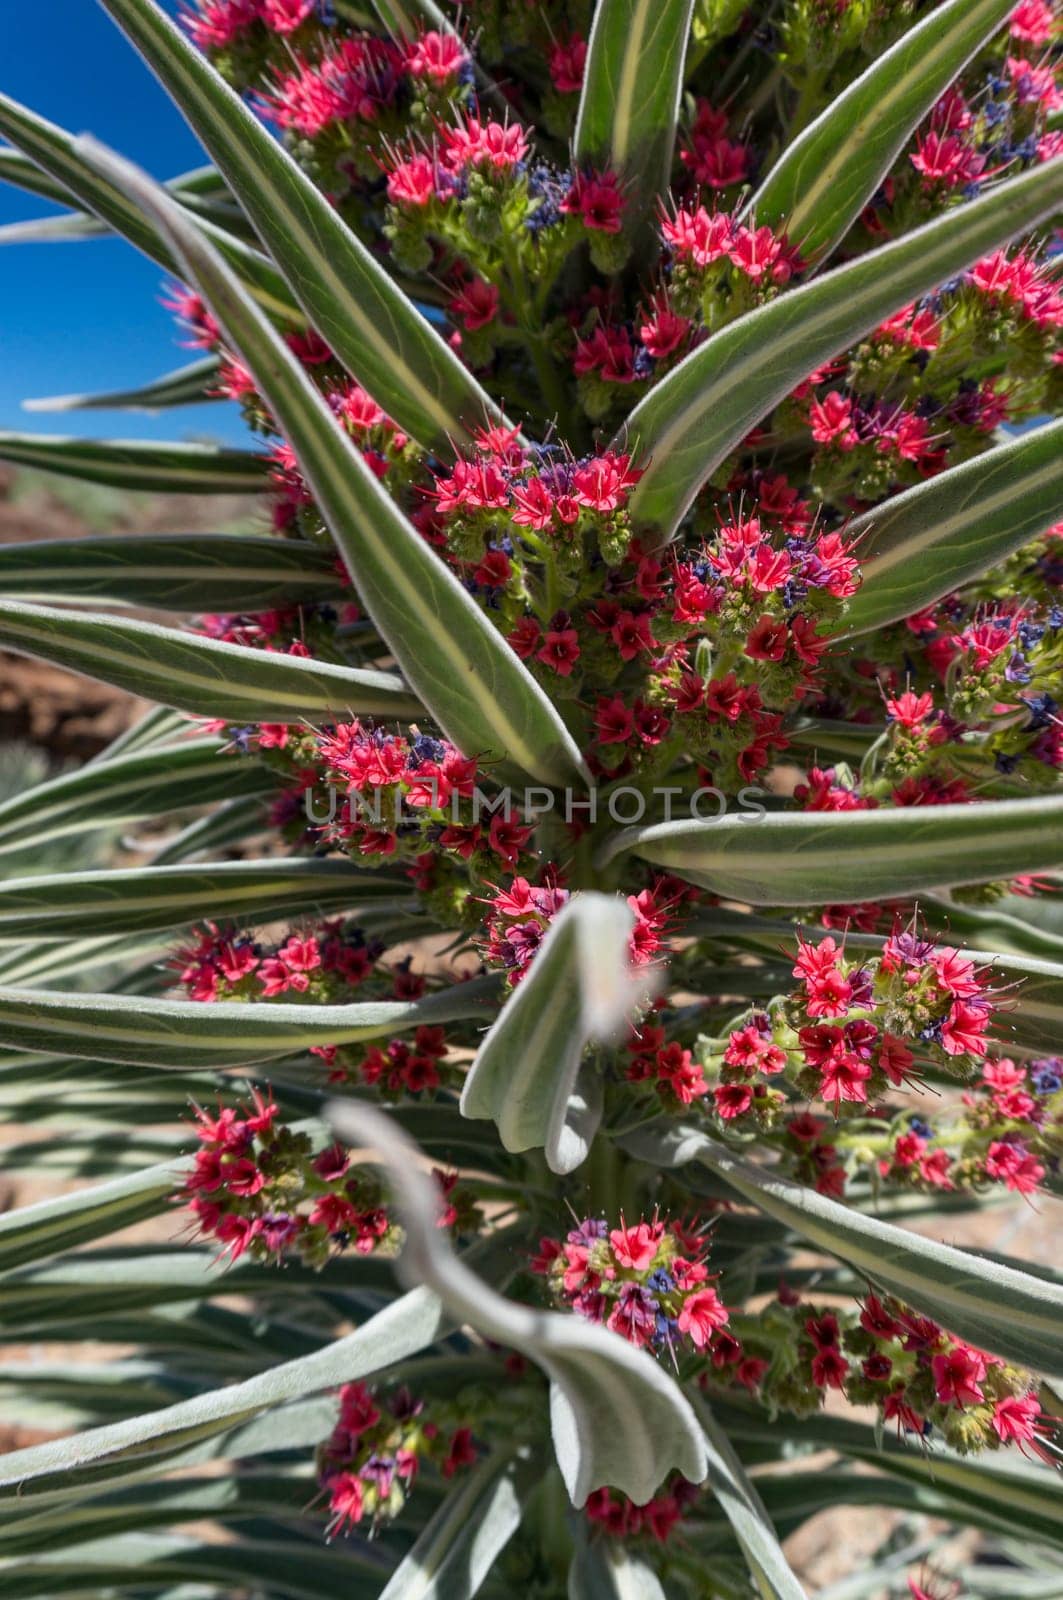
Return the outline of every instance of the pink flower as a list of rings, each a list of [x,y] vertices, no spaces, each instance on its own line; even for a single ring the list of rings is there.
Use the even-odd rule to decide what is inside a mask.
[[[269,30],[283,36],[293,32],[310,16],[314,9],[315,0],[260,0],[260,18]]]
[[[603,512],[614,511],[626,502],[627,491],[635,485],[643,475],[641,471],[630,466],[630,455],[607,451],[575,468],[572,474],[572,489],[575,500],[581,505]]]
[[[810,410],[810,418],[813,441],[822,444],[836,443],[842,450],[851,449],[858,441],[852,425],[852,401],[837,391],[831,391],[821,401],[813,400]]]
[[[909,730],[919,726],[928,719],[933,709],[933,693],[928,691],[918,695],[908,689],[896,698],[887,698],[885,703],[888,716],[900,726]]]
[[[734,226],[730,217],[722,214],[710,214],[701,206],[695,211],[678,209],[673,220],[664,219],[661,226],[664,243],[670,245],[679,259],[688,260],[697,266],[704,267],[727,256],[734,240]]]
[[[464,125],[444,129],[441,134],[444,164],[451,172],[458,172],[468,166],[485,167],[497,172],[509,171],[525,158],[528,148],[524,132],[518,124],[503,124],[492,120],[482,124],[477,116],[469,116]]]
[[[980,1057],[986,1053],[989,1018],[987,1008],[980,1004],[970,1004],[963,1000],[955,1000],[941,1029],[941,1044],[946,1053],[952,1056],[967,1054]]]
[[[609,1241],[619,1266],[639,1272],[645,1271],[651,1264],[656,1255],[664,1227],[660,1223],[650,1224],[641,1222],[632,1228],[622,1222],[621,1227],[610,1232]]]
[[[933,1356],[932,1368],[938,1402],[945,1404],[954,1404],[960,1407],[981,1402],[984,1397],[980,1384],[986,1375],[987,1365],[984,1355],[968,1346],[958,1343],[949,1352]]]
[[[1026,1149],[1022,1144],[1005,1141],[995,1141],[989,1145],[985,1160],[985,1171],[990,1178],[1004,1183],[1009,1190],[1022,1194],[1034,1193],[1045,1174],[1045,1168]]]
[[[459,38],[452,33],[442,34],[434,30],[428,30],[407,48],[406,68],[414,78],[426,78],[438,86],[456,78],[469,58]]]
[[[1021,1444],[1033,1441],[1036,1437],[1041,1410],[1040,1402],[1031,1393],[1024,1396],[1008,1396],[996,1401],[991,1424],[1003,1444],[1014,1442]]]
[[[387,193],[390,200],[397,204],[421,208],[427,206],[436,196],[435,168],[430,158],[424,154],[413,156],[402,162],[390,172],[387,182]]]
[[[971,182],[978,178],[985,166],[986,158],[955,135],[943,135],[932,131],[918,138],[916,151],[910,157],[912,164],[927,183],[941,183],[951,189]]]
[[[331,1517],[330,1526],[335,1532],[347,1525],[355,1525],[361,1521],[364,1509],[364,1491],[361,1479],[353,1472],[344,1472],[328,1480],[329,1506]]]
[[[677,1320],[680,1333],[688,1336],[699,1351],[704,1349],[716,1331],[728,1322],[728,1312],[713,1289],[707,1288],[698,1291],[688,1297],[680,1310]]]

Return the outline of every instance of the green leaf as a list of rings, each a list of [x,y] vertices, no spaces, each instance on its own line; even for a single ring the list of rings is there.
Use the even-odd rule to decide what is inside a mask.
[[[83,1189],[0,1214],[0,1273],[45,1259],[164,1212],[187,1164],[170,1162],[87,1189]]]
[[[783,228],[807,262],[818,263],[839,243],[887,175],[913,132],[968,62],[1004,21],[1012,8],[1011,0],[946,0],[901,37],[839,95],[829,101],[825,110],[788,146],[748,205],[756,224]]]
[[[440,1300],[426,1288],[417,1288],[383,1309],[362,1327],[313,1354],[277,1366],[246,1381],[194,1397],[143,1415],[0,1456],[0,1500],[29,1504],[32,1497],[58,1490],[75,1496],[88,1484],[108,1479],[202,1441],[283,1402],[327,1390],[395,1364],[432,1344],[445,1328]]]
[[[971,580],[1063,518],[1063,420],[1022,435],[889,500],[851,524],[847,531],[859,553],[863,578],[859,591],[848,603],[840,638],[848,638],[908,617]]]
[[[704,1402],[698,1399],[696,1410],[705,1432],[708,1449],[708,1482],[730,1523],[762,1600],[806,1600],[805,1591],[788,1564],[773,1526],[727,1435]]]
[[[306,1541],[201,1542],[190,1538],[131,1533],[117,1538],[106,1538],[0,1562],[0,1577],[6,1600],[35,1600],[39,1597],[82,1592],[95,1598],[127,1591],[142,1592],[146,1578],[154,1595],[162,1584],[193,1585],[192,1593],[224,1593],[240,1592],[241,1586],[295,1600],[374,1600],[387,1570],[380,1562],[343,1545],[320,1548]]]
[[[769,813],[759,818],[724,816],[715,821],[688,820],[623,830],[606,844],[599,865],[628,850],[726,898],[764,905],[810,905],[874,900],[909,895],[934,887],[978,883],[1028,872],[1051,871],[1063,863],[1063,795],[1019,800],[841,813]]]
[[[167,865],[195,859],[204,859],[235,844],[246,844],[249,837],[262,830],[262,806],[252,798],[227,802],[206,815],[194,820],[155,850],[151,857],[152,864],[158,866]]]
[[[404,1281],[421,1283],[434,1291],[457,1323],[473,1325],[484,1337],[520,1352],[543,1368],[550,1379],[551,1424],[559,1468],[573,1504],[582,1506],[593,1489],[610,1483],[643,1505],[672,1469],[699,1483],[706,1470],[705,1446],[690,1405],[676,1383],[649,1355],[602,1326],[556,1312],[544,1312],[505,1299],[455,1257],[437,1223],[439,1196],[420,1166],[419,1152],[391,1118],[367,1104],[346,1099],[330,1106],[331,1120],[340,1139],[375,1151],[387,1169],[407,1238],[397,1267]]]
[[[879,1438],[871,1426],[846,1418],[817,1413],[805,1418],[787,1417],[785,1436],[792,1444],[814,1450],[830,1450],[911,1483],[929,1487],[952,1505],[938,1505],[930,1513],[965,1521],[964,1512],[976,1511],[998,1529],[1020,1527],[1049,1547],[1063,1548],[1063,1491],[1058,1476],[1019,1457],[1017,1452],[1003,1452],[976,1460],[955,1454],[936,1440],[929,1451],[921,1440],[910,1443],[887,1431]],[[732,1398],[712,1402],[719,1418],[733,1438],[746,1442],[779,1443],[780,1429],[761,1412]],[[765,1478],[761,1486],[767,1492],[772,1480]]]
[[[0,881],[0,944],[40,938],[62,938],[89,930],[93,937],[182,927],[197,921],[220,918],[244,926],[259,926],[282,916],[315,917],[328,910],[353,909],[385,899],[401,898],[409,886],[401,879],[358,870],[345,860],[287,859],[233,861],[218,863],[111,869],[36,876]]]
[[[223,742],[215,739],[186,739],[182,744],[122,755],[109,762],[89,765],[39,785],[0,804],[0,855],[104,825],[124,824],[147,817],[210,804],[234,796],[264,796],[276,791],[276,778],[256,762],[222,755]]]
[[[8,223],[0,226],[0,245],[37,244],[75,242],[109,236],[111,229],[94,217],[80,211]]]
[[[1063,963],[1016,956],[998,956],[990,952],[969,951],[975,962],[993,962],[992,975],[994,981],[1016,986],[1009,993],[1010,1004],[1001,1019],[1000,1030],[1025,1050],[1051,1055],[1058,1054],[1063,1033]]]
[[[201,444],[87,440],[68,437],[0,431],[0,460],[125,489],[169,493],[244,495],[265,493],[270,483],[270,462],[265,456],[239,449]]]
[[[262,1004],[235,1001],[217,1005],[116,994],[70,994],[40,990],[0,988],[0,1046],[50,1053],[61,1051],[71,1058],[126,1062],[157,1068],[175,1067],[185,1071],[208,1067],[242,1066],[298,1053],[314,1045],[354,1043],[399,1033],[419,1026],[487,1016],[497,985],[489,979],[461,983],[417,1001],[374,1001],[346,1005]]]
[[[120,754],[175,742],[178,735],[188,732],[185,716],[169,707],[155,706],[143,713],[119,734],[87,764],[102,763]]]
[[[499,759],[503,775],[563,785],[586,775],[578,748],[553,705],[497,629],[392,500],[290,351],[198,232],[156,185],[125,163],[93,145],[93,159],[129,189],[170,238],[230,339],[248,364],[280,426],[295,449],[303,473],[338,544],[363,603],[409,681],[450,739],[465,753]]]
[[[585,1047],[592,1040],[611,1041],[646,993],[631,966],[628,948],[634,917],[622,899],[586,892],[573,898],[554,921],[528,973],[512,993],[480,1047],[462,1089],[461,1112],[468,1118],[490,1118],[496,1123],[503,1147],[510,1153],[544,1147],[547,1164],[554,1173],[569,1173],[586,1159],[601,1113],[600,1090],[591,1108],[576,1084]]]
[[[379,1600],[473,1600],[497,1559],[521,1523],[525,1501],[535,1481],[531,1464],[502,1450],[489,1457],[453,1489],[424,1527],[417,1539],[380,1594]]]
[[[420,704],[393,675],[240,646],[149,623],[120,619],[112,615],[67,610],[0,600],[0,647],[47,660],[196,715],[218,717],[235,723],[325,721],[363,714],[408,720],[420,714]]]
[[[174,258],[150,225],[121,192],[92,170],[77,152],[71,135],[7,96],[0,94],[0,133],[97,217],[170,273],[175,270]],[[302,322],[302,315],[280,273],[261,252],[216,223],[197,205],[201,224],[267,310],[285,320]],[[54,218],[76,237],[86,237],[82,218]],[[183,201],[178,178],[172,191]],[[188,174],[185,182],[198,175]]]
[[[1063,1372],[1063,1355],[1059,1335],[1063,1304],[1063,1287],[858,1212],[738,1156],[697,1129],[657,1123],[625,1137],[624,1148],[635,1157],[674,1167],[695,1159],[706,1166],[745,1199],[792,1228],[810,1244],[849,1263],[879,1289],[902,1300],[976,1346],[1051,1377]]]
[[[668,191],[692,10],[694,0],[598,0],[589,37],[587,60],[574,137],[576,166],[588,164],[617,171],[623,180],[625,196],[624,232],[652,232],[660,199]]]
[[[66,186],[53,178],[19,149],[0,147],[0,181],[9,183],[23,190],[62,205],[76,205],[76,198]]]
[[[604,1536],[590,1540],[581,1526],[578,1531],[577,1548],[568,1573],[567,1600],[668,1600],[655,1572],[641,1554],[630,1548],[619,1538]]]
[[[443,339],[391,281],[386,272],[340,218],[332,204],[153,0],[103,0],[104,6],[158,76],[213,159],[314,326],[340,360],[396,422],[423,446],[448,454],[488,419],[502,420],[497,407]]]
[[[90,409],[125,409],[152,414],[167,408],[219,399],[216,387],[219,369],[219,358],[209,354],[139,387],[95,394],[75,394],[24,400],[22,409],[37,413],[51,413]]]
[[[235,535],[124,535],[5,544],[0,547],[0,594],[59,599],[92,600],[177,611],[250,613],[275,607],[336,598],[349,593],[332,553],[298,541]]]
[[[755,425],[817,367],[873,330],[883,318],[931,290],[984,254],[1051,217],[1063,206],[1063,157],[998,185],[980,199],[948,212],[915,231],[770,301],[717,332],[655,386],[633,411],[617,443],[649,461],[629,503],[633,524],[667,538],[672,535],[700,488]]]
[[[289,1518],[300,1515],[306,1505],[308,1482],[304,1475],[256,1472],[237,1477],[230,1475],[138,1484],[103,1495],[77,1506],[64,1506],[59,1515],[49,1516],[38,1509],[25,1516],[9,1517],[0,1530],[4,1555],[54,1550],[83,1540],[207,1519],[228,1525],[248,1518],[267,1515]]]

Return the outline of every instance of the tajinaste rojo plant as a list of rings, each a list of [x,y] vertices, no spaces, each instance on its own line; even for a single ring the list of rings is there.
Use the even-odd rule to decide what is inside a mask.
[[[938,1242],[958,1213],[1009,1195],[1048,1208],[1063,1154],[1063,945],[1051,896],[1062,861],[1063,293],[1049,241],[1063,204],[1058,10],[1042,0],[789,0],[769,10],[721,0],[417,3],[205,0],[177,28],[151,0],[103,0],[201,137],[213,166],[158,187],[117,157],[0,98],[0,174],[76,209],[6,237],[122,234],[163,267],[194,362],[137,393],[38,403],[168,405],[213,394],[240,402],[255,450],[0,435],[2,457],[126,487],[263,494],[272,532],[40,542],[0,549],[0,643],[136,690],[160,706],[90,765],[1,804],[0,1098],[8,1117],[65,1129],[14,1158],[99,1181],[0,1219],[8,1336],[138,1347],[100,1366],[28,1366],[6,1380],[68,1434],[4,1461],[0,1570],[11,1591],[381,1596],[800,1596],[779,1541],[822,1507],[870,1502],[1028,1540],[1015,1565],[1063,1545],[1054,1457],[1063,1291],[1055,1274]],[[41,845],[75,833],[140,824],[147,865],[48,874]],[[178,1204],[171,1244],[106,1241]],[[83,609],[91,599],[192,615],[184,628]]]

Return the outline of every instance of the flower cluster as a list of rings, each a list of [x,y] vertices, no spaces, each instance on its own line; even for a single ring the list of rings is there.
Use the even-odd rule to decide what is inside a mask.
[[[1014,1444],[1033,1454],[1044,1450],[1042,1438],[1048,1427],[1028,1373],[971,1346],[894,1299],[869,1293],[859,1312],[808,1304],[784,1288],[779,1298],[759,1313],[735,1317],[727,1336],[736,1348],[715,1350],[705,1374],[705,1385],[733,1381],[749,1385],[736,1364],[752,1356],[760,1365],[755,1389],[770,1407],[805,1415],[821,1407],[830,1391],[839,1391],[854,1405],[875,1407],[884,1422],[928,1440],[939,1436],[949,1447],[965,1454]]]
[[[545,883],[537,887],[521,876],[515,877],[505,889],[498,888],[488,901],[484,924],[483,951],[488,964],[505,972],[512,986],[522,980],[555,917],[571,899],[570,891],[556,884],[553,873]],[[668,879],[659,879],[653,886],[627,897],[627,904],[635,919],[629,941],[629,958],[633,966],[646,966],[654,960],[661,948],[677,898]]]
[[[594,1491],[587,1499],[584,1509],[587,1519],[602,1529],[607,1536],[627,1540],[649,1538],[661,1544],[665,1543],[677,1528],[681,1530],[683,1520],[699,1497],[700,1488],[678,1475],[647,1502],[636,1504],[620,1492],[604,1488]]]
[[[916,1076],[927,1062],[963,1074],[986,1055],[993,1000],[988,978],[959,950],[920,938],[913,930],[894,931],[874,957],[847,956],[843,946],[830,934],[816,942],[798,937],[798,957],[792,973],[799,981],[796,991],[767,1012],[753,1010],[723,1041],[703,1040],[702,1064],[720,1082],[712,1089],[717,1115],[726,1121],[751,1117],[771,1125],[785,1098],[765,1081],[784,1076],[807,1099],[822,1099],[838,1113],[843,1107],[861,1107]]]
[[[357,1382],[344,1385],[339,1394],[339,1415],[330,1437],[318,1450],[318,1482],[322,1495],[327,1497],[330,1534],[345,1533],[364,1522],[374,1527],[398,1517],[421,1470],[430,1466],[446,1480],[475,1463],[478,1454],[470,1428],[462,1426],[446,1433],[423,1402],[403,1387],[386,1393]]]
[[[896,1183],[916,1188],[976,1189],[998,1185],[1023,1196],[1035,1194],[1050,1167],[1055,1170],[1063,1150],[1063,1057],[1036,1058],[1021,1064],[1003,1057],[984,1063],[979,1083],[963,1093],[958,1107],[931,1118],[906,1112],[894,1119],[885,1138],[872,1126],[859,1147],[872,1151],[886,1147],[876,1160],[880,1176]]]
[[[359,927],[338,920],[267,944],[233,928],[221,928],[212,921],[196,932],[193,943],[174,952],[172,963],[190,999],[203,1002],[269,999],[285,994],[308,1003],[340,1003],[349,998],[349,991],[375,976],[384,947],[380,942],[368,939]],[[420,989],[410,985],[419,982],[406,970],[395,974],[395,996],[414,998]]]
[[[293,1255],[319,1267],[336,1251],[350,1245],[362,1255],[396,1248],[397,1234],[382,1203],[382,1193],[374,1177],[352,1169],[349,1154],[338,1146],[314,1153],[311,1137],[276,1122],[277,1105],[262,1100],[255,1092],[252,1108],[223,1106],[215,1116],[197,1107],[195,1131],[200,1144],[180,1197],[194,1216],[198,1234],[218,1241],[232,1262],[246,1253],[256,1260],[277,1260]]]
[[[546,1278],[554,1301],[592,1322],[602,1323],[638,1347],[675,1354],[680,1349],[706,1350],[730,1316],[712,1285],[705,1261],[698,1253],[701,1244],[674,1223],[666,1225],[656,1217],[630,1226],[621,1217],[620,1226],[611,1229],[606,1221],[594,1218],[584,1220],[563,1239],[543,1238],[532,1269]]]
[[[277,1122],[278,1106],[254,1093],[251,1107],[221,1106],[216,1116],[197,1106],[194,1127],[200,1145],[178,1198],[191,1211],[198,1234],[218,1241],[231,1262],[246,1254],[255,1260],[274,1261],[295,1258],[319,1268],[335,1253],[351,1247],[359,1254],[394,1253],[401,1236],[384,1205],[382,1188],[373,1173],[353,1166],[349,1152],[337,1145],[315,1151],[310,1135]],[[457,1174],[435,1173],[446,1203],[439,1224],[461,1232],[475,1231],[480,1220],[472,1193],[457,1186]]]

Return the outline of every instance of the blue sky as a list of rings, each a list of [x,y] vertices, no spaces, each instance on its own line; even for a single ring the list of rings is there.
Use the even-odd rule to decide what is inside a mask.
[[[153,418],[122,411],[71,412],[61,415],[26,413],[20,406],[25,397],[112,390],[137,385],[191,360],[196,353],[181,348],[173,319],[158,303],[162,282],[161,270],[121,241],[100,239],[75,243],[3,245],[0,249],[0,429],[131,438],[211,437],[238,442],[247,437],[236,408],[222,403],[183,408]],[[204,157],[197,142],[141,60],[95,0],[43,0],[32,6],[0,2],[0,90],[72,132],[91,132],[163,178],[202,164]],[[62,209],[0,182],[0,224],[44,216]],[[162,0],[175,13],[178,0]]]

